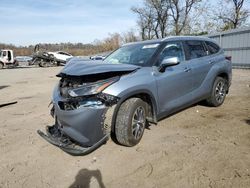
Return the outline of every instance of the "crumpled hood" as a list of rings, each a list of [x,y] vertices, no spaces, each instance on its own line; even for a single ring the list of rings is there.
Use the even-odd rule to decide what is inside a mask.
[[[91,61],[81,60],[73,60],[66,64],[66,65],[60,73],[65,74],[71,76],[77,76],[90,75],[103,73],[110,72],[118,72],[133,71],[141,67],[139,67],[139,66],[127,64],[117,64],[103,63],[103,61],[97,61],[89,60]]]

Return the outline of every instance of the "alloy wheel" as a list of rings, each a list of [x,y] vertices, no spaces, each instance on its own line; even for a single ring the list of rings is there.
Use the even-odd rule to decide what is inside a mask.
[[[145,109],[141,106],[139,106],[135,111],[133,115],[132,122],[132,133],[135,139],[138,140],[142,137],[146,121],[145,113]]]

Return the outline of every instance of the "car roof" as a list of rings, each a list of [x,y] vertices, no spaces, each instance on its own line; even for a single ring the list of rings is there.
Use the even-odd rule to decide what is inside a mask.
[[[214,40],[210,38],[201,36],[170,36],[162,39],[158,39],[148,40],[136,42],[129,43],[122,45],[125,46],[137,44],[145,44],[160,43],[171,41],[177,41],[188,40],[192,40],[209,41],[217,44],[218,43]]]

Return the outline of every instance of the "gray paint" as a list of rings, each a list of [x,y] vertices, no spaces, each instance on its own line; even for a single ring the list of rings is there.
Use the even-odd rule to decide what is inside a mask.
[[[127,71],[136,70],[128,74],[122,76],[119,80],[105,89],[102,93],[111,95],[119,98],[119,101],[114,110],[115,112],[119,109],[119,105],[125,100],[135,95],[142,94],[148,94],[152,100],[154,113],[156,116],[156,121],[170,114],[209,97],[211,93],[214,81],[217,76],[222,73],[227,74],[230,85],[232,75],[230,62],[226,60],[222,50],[216,54],[181,62],[177,65],[166,68],[165,72],[160,72],[158,68],[152,64],[151,66],[144,67],[122,64],[117,64],[95,63],[96,62],[87,63],[84,61],[73,62],[64,68],[61,73],[74,76],[85,76],[83,75],[95,76],[99,73],[118,71]],[[54,90],[52,99],[55,109],[55,113],[56,120],[62,132],[83,146],[92,146],[106,136],[106,132],[104,129],[104,124],[106,117],[107,111],[112,108],[105,105],[88,107],[81,106],[77,109],[68,111],[60,109],[58,102],[70,100],[61,96],[57,85]],[[203,37],[169,37],[160,42],[165,43],[169,41],[184,40],[203,40],[212,41]],[[162,49],[159,46],[159,51]]]
[[[71,76],[78,76],[103,73],[110,72],[111,72],[132,71],[140,67],[138,67],[138,66],[126,64],[105,64],[101,61],[92,61],[94,60],[88,61],[81,61],[77,60],[79,61],[73,61],[67,64],[61,72],[62,73]]]

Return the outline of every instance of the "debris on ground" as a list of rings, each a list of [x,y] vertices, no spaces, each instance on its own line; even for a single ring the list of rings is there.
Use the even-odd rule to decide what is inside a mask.
[[[13,105],[18,103],[17,102],[17,101],[13,102],[12,102],[0,104],[0,108],[7,106]]]

